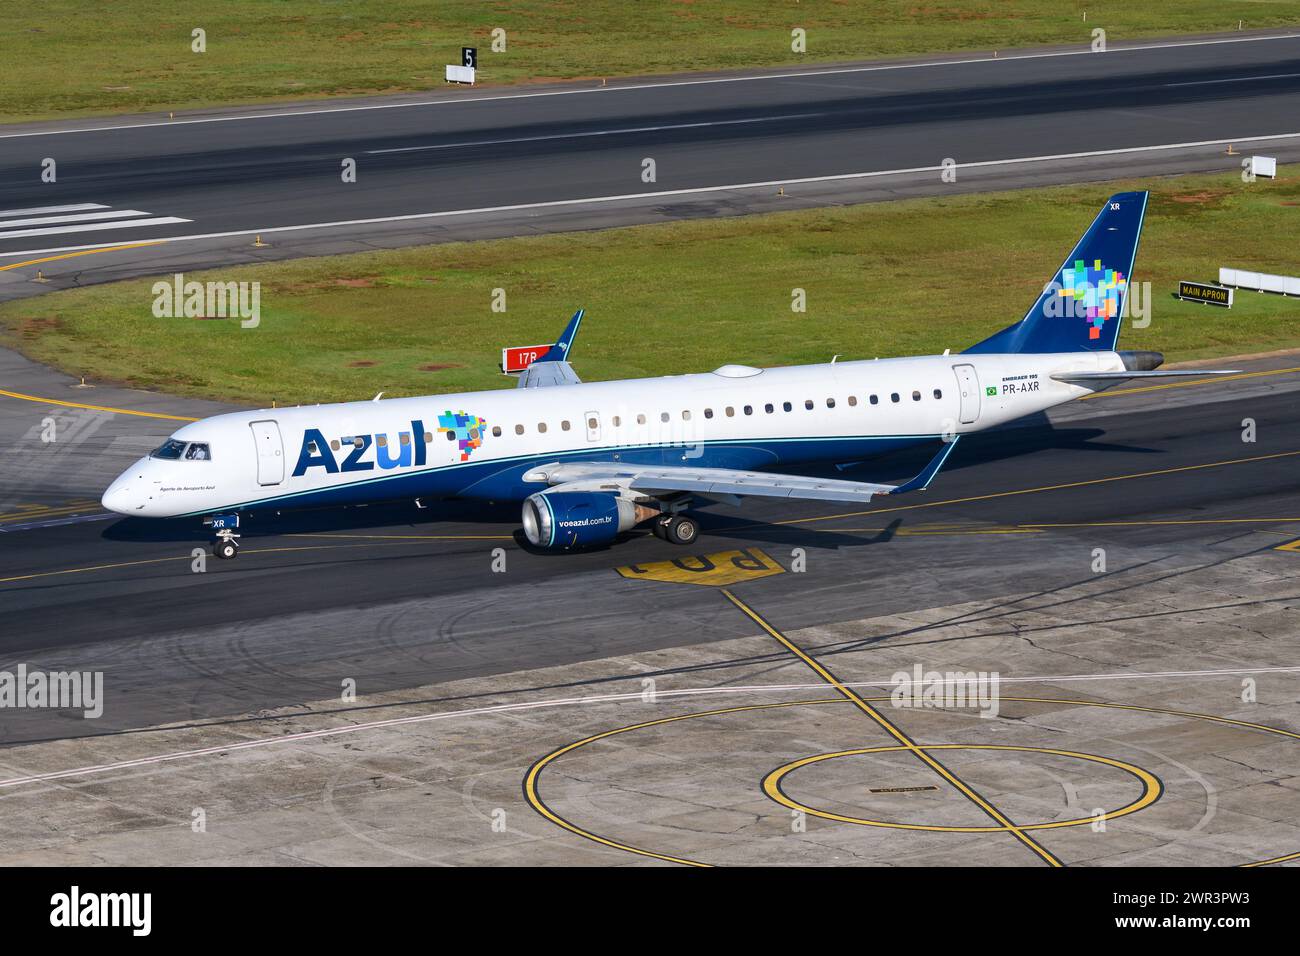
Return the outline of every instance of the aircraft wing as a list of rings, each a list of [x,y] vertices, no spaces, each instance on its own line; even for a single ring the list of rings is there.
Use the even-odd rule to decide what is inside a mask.
[[[517,381],[516,388],[529,388],[577,384],[582,382],[567,359],[576,336],[585,311],[580,309],[572,317],[561,336],[551,348],[528,366]]]
[[[727,469],[677,466],[625,464],[614,462],[587,462],[553,463],[533,469],[524,475],[524,481],[541,482],[575,491],[631,491],[658,498],[683,493],[726,499],[753,496],[863,503],[871,501],[872,497],[926,489],[958,442],[956,438],[947,442],[921,473],[901,485],[891,485]]]

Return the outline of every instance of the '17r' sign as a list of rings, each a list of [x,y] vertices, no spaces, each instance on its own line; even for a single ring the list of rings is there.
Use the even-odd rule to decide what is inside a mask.
[[[552,347],[549,343],[544,345],[502,348],[502,370],[507,373],[515,373],[524,371],[530,364],[543,355]]]

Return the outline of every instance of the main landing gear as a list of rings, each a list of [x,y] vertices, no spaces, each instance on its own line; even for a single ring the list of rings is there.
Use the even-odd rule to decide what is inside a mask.
[[[651,523],[652,530],[656,536],[678,545],[690,545],[697,539],[699,532],[699,525],[694,519],[687,516],[679,515],[665,515],[655,518]]]

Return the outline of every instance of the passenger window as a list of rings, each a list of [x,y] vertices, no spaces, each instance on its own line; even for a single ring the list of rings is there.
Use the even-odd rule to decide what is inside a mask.
[[[387,437],[385,434],[377,435],[376,442],[379,447],[387,447]]]
[[[891,401],[895,403],[900,402],[900,395],[897,393],[891,393]]]
[[[828,398],[826,403],[828,408],[833,409],[836,404],[834,398]]]
[[[502,433],[501,426],[494,426],[492,429],[492,433],[494,437],[500,437]]]
[[[726,417],[734,417],[735,412],[734,411],[734,407],[729,406],[725,408],[725,413]]]
[[[683,410],[682,414],[682,418],[685,422],[691,420],[691,412],[688,410]]]
[[[433,436],[431,432],[426,431],[424,434],[424,440],[426,444],[431,443]]]
[[[340,451],[340,445],[339,440],[335,439],[330,441],[330,446],[333,451]]]
[[[934,396],[936,400],[942,399],[942,391],[936,388],[933,392]]]
[[[562,420],[561,425],[562,431],[567,431],[571,430],[571,426],[569,420]]]
[[[517,424],[514,430],[517,435],[524,435],[524,426],[521,424]]]
[[[921,392],[918,390],[914,390],[912,394],[912,399],[919,402],[921,399]]]
[[[748,416],[752,415],[753,411],[752,406],[746,405],[743,409],[744,415]]]
[[[445,432],[445,434],[448,441],[456,441],[456,435],[454,430],[449,430]],[[522,426],[517,426],[520,431],[522,431]]]
[[[706,408],[704,411],[704,417],[707,419],[713,419],[713,412],[711,408]]]
[[[849,405],[852,407],[857,405],[858,403],[857,397],[854,395],[850,395],[847,400]]]
[[[537,428],[539,433],[546,433],[547,429],[547,425],[543,422],[538,424]]]
[[[816,404],[812,400],[805,400],[805,406],[806,410],[812,410]]]
[[[765,406],[766,413],[770,414],[774,413],[775,409],[773,404],[767,403]]]
[[[874,405],[878,404],[878,395],[872,394],[869,398],[870,404]]]
[[[637,414],[637,424],[642,425],[646,424],[646,416],[643,414]]]
[[[316,455],[318,452],[318,447],[316,442],[312,441],[307,443],[307,451],[309,455]]]
[[[783,403],[783,408],[786,413],[792,411],[792,403],[787,401]]]
[[[617,427],[621,425],[621,417],[616,415],[612,417],[612,426]]]
[[[352,443],[356,449],[360,449],[365,447],[364,437],[360,436],[353,437]],[[448,434],[451,436],[451,433]]]
[[[594,417],[587,419],[587,425],[588,429],[592,430],[596,430],[599,426],[598,419]]]
[[[399,442],[401,446],[406,446],[410,445],[410,435],[407,433],[399,433]]]
[[[661,412],[661,422],[667,423],[670,419],[670,415],[666,412]]]

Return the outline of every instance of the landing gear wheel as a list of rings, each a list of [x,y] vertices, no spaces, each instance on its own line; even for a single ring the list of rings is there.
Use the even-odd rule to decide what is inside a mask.
[[[677,545],[688,545],[693,543],[698,536],[699,530],[698,524],[694,519],[683,516],[675,516],[666,523],[665,530],[666,540]]]
[[[213,552],[216,557],[220,559],[232,559],[236,557],[238,553],[238,546],[235,541],[228,539],[221,539],[213,543]]]

